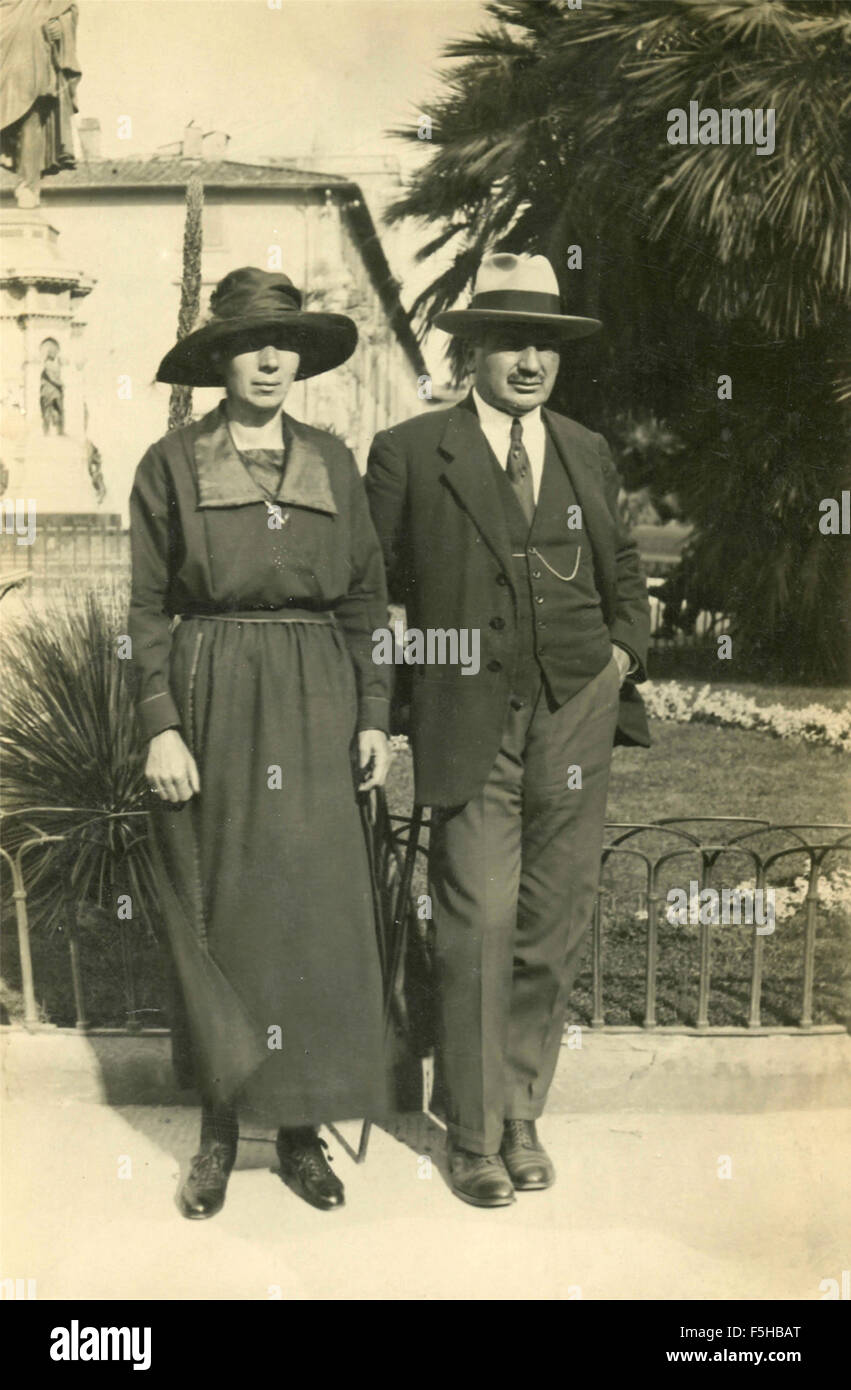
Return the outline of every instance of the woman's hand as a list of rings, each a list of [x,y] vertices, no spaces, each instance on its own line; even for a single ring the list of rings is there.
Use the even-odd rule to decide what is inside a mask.
[[[151,789],[164,800],[174,803],[184,803],[200,790],[200,781],[196,763],[178,730],[171,727],[151,738],[145,768],[145,775]]]
[[[392,757],[387,736],[380,730],[371,729],[358,732],[359,763],[362,775],[358,790],[365,792],[383,785],[386,779]]]

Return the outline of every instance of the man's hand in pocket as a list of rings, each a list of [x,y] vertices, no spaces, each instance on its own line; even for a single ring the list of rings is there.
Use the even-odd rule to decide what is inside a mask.
[[[632,659],[629,653],[623,648],[613,644],[613,649],[614,657],[618,667],[620,682],[621,686],[632,664]]]

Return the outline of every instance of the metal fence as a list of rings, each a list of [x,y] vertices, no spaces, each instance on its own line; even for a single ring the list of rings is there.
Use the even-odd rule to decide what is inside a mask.
[[[829,874],[851,851],[851,825],[780,825],[754,818],[698,816],[607,826],[601,878],[590,931],[590,1027],[609,1031],[652,1030],[695,1034],[844,1031],[842,1022],[816,1020],[818,947],[840,949],[825,933],[825,890]],[[416,903],[424,880],[428,818],[420,807],[410,816],[391,815],[382,796],[372,816],[374,873],[382,908],[382,955],[388,992],[401,989],[399,978],[412,933],[428,934],[429,924],[420,920]],[[62,843],[74,854],[74,837],[49,834],[49,807],[5,813],[0,823],[5,833],[16,823],[14,846],[0,851],[11,876],[16,919],[24,1024],[31,1029],[40,1026],[30,938],[27,885],[28,859],[34,850]],[[688,884],[690,916],[707,889],[718,899],[745,878],[749,886],[744,897],[728,896],[744,920],[725,923],[709,912],[683,926],[672,923],[669,903],[673,887]],[[80,951],[75,902],[66,887],[64,933],[67,950],[67,978],[79,1030],[89,1030],[85,963]],[[676,1023],[659,1023],[660,962],[674,943],[689,996]],[[136,1006],[135,960],[140,926],[115,921],[123,975],[127,1031],[140,1032],[142,1012]],[[747,893],[766,893],[797,871],[799,906],[768,932],[765,914],[749,913]],[[621,987],[627,970],[630,1022],[608,1022],[612,972],[616,965]],[[766,986],[773,990],[782,974],[785,1002],[778,1022],[764,1022]],[[736,946],[736,996],[731,1006],[731,941]],[[81,825],[79,834],[88,833],[109,817],[102,814]],[[728,1016],[712,1020],[718,1006],[716,990]],[[745,981],[741,963],[746,954],[748,962]]]
[[[688,1034],[845,1032],[845,1025],[840,1022],[814,1022],[815,967],[824,881],[834,858],[851,854],[851,825],[779,825],[757,818],[704,816],[662,819],[644,823],[607,823],[600,882],[591,924],[591,1028],[615,1032],[652,1030]],[[737,867],[732,876],[736,888],[745,873],[752,882],[751,894],[772,889],[772,877],[788,877],[796,866],[806,885],[793,934],[788,920],[780,925],[784,932],[799,939],[800,949],[792,993],[794,1017],[777,1024],[763,1023],[763,997],[766,978],[766,928],[752,909],[760,900],[742,893],[736,899],[726,883],[734,914],[746,920],[732,923],[699,921],[695,930],[680,937],[686,951],[692,951],[696,987],[690,1008],[694,1023],[659,1024],[657,995],[660,961],[660,931],[670,938],[682,929],[670,923],[668,893],[688,876],[699,904],[700,894],[713,887],[723,904],[724,871]],[[606,945],[617,924],[617,907],[632,909],[626,914],[644,932],[642,969],[634,971],[631,1013],[640,1014],[640,1023],[607,1023],[606,1013]],[[421,929],[412,899],[418,856],[428,856],[420,834],[430,824],[421,807],[411,817],[389,816],[389,865],[385,872],[397,886],[396,923],[402,925],[406,916],[410,933]],[[741,1024],[710,1022],[711,986],[729,983],[713,973],[713,945],[721,935],[745,929],[750,954],[746,1000]],[[396,958],[404,958],[405,942],[396,941]],[[788,950],[782,970],[790,969]]]
[[[38,599],[49,597],[65,585],[84,584],[89,586],[129,576],[129,533],[122,529],[120,515],[75,514],[38,516],[35,540],[32,544],[20,545],[16,536],[5,530],[0,537],[0,583],[6,576],[25,577],[24,595]]]
[[[731,927],[750,926],[750,973],[746,1027],[747,1031],[777,1031],[763,1026],[762,1017],[766,942],[776,929],[775,913],[765,913],[766,895],[776,891],[770,878],[797,863],[807,886],[800,910],[803,918],[796,1029],[811,1031],[814,1027],[814,988],[820,888],[829,856],[851,854],[851,825],[777,825],[754,818],[704,816],[685,818],[665,818],[646,824],[608,824],[602,872],[626,861],[637,867],[642,880],[638,895],[647,929],[642,1028],[657,1029],[657,988],[660,927],[671,924],[670,895],[672,882],[689,898],[689,918],[697,916],[698,980],[694,1032],[709,1032],[713,934]],[[592,923],[593,1027],[605,1026],[604,907],[609,891],[603,882],[599,890]],[[743,866],[749,886],[731,903],[734,890],[728,889],[728,907],[733,906],[734,921],[718,921],[718,900],[727,886],[720,870],[724,863]],[[665,841],[654,853],[646,842]],[[680,887],[686,873],[690,874],[688,891]],[[827,1030],[842,1031],[842,1024],[827,1025]],[[742,869],[730,876],[741,881]]]
[[[685,602],[679,603],[663,602],[658,595],[668,575],[658,570],[647,578],[651,620],[651,650],[656,651],[669,651],[690,648],[713,647],[718,636],[729,631],[730,623],[729,616],[723,613],[706,610],[690,613]],[[677,566],[672,564],[668,573]]]
[[[33,965],[29,907],[28,874],[32,875],[33,852],[49,846],[62,846],[63,862],[58,876],[62,915],[62,930],[68,950],[67,967],[77,1029],[87,1031],[90,1027],[86,1002],[85,971],[79,942],[78,903],[72,887],[71,864],[79,841],[88,836],[99,836],[108,831],[110,821],[138,821],[140,839],[146,835],[148,812],[131,810],[113,813],[90,809],[41,806],[0,812],[0,840],[0,858],[8,869],[14,903],[24,1024],[30,1029],[41,1026]],[[134,930],[127,921],[115,920],[114,927],[121,957],[125,1002],[125,1027],[127,1032],[139,1032],[141,1028],[136,1007],[136,985],[133,940]],[[71,833],[53,834],[47,828],[53,815],[66,815],[80,813],[80,824]],[[116,865],[112,885],[114,898],[121,892],[120,866]]]

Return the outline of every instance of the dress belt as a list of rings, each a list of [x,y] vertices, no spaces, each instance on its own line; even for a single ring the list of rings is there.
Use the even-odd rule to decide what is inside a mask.
[[[186,612],[179,614],[181,620],[196,619],[231,622],[254,623],[278,622],[282,623],[297,622],[301,623],[334,624],[337,620],[333,611],[290,607],[285,609],[275,610],[255,610],[220,613]]]

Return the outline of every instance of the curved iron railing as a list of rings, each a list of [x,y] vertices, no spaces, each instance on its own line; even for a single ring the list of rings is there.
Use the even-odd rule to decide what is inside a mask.
[[[644,823],[607,823],[600,882],[591,923],[591,1027],[624,1031],[634,1027],[680,1032],[845,1031],[840,1023],[814,1025],[813,1006],[820,884],[828,855],[851,853],[851,824],[776,824],[757,817],[691,816],[662,818]],[[710,1025],[713,923],[699,923],[697,1000],[694,1026],[658,1024],[659,928],[664,919],[664,882],[672,865],[690,857],[699,892],[712,885],[709,880],[724,855],[734,855],[750,866],[755,889],[767,889],[770,870],[790,856],[804,856],[806,881],[800,1004],[798,1024],[780,1027],[762,1024],[765,937],[753,923],[747,1026]],[[417,856],[428,854],[419,832],[430,824],[423,808],[415,807],[411,816],[391,814],[383,791],[363,806],[379,930],[379,950],[385,985],[386,1021],[404,1019],[404,961],[411,928],[418,920],[412,892]],[[638,1025],[606,1025],[604,986],[605,900],[618,898],[606,882],[615,864],[638,866],[643,877],[638,893],[647,926],[642,1024]],[[33,807],[0,813],[0,827],[14,819],[32,832],[11,852],[0,844],[0,855],[10,868],[17,925],[25,1026],[39,1026],[30,942],[24,859],[35,847],[62,842],[72,846],[74,837],[99,820],[148,816],[145,810],[108,813],[92,808],[73,808],[87,818],[66,835],[52,835],[33,818],[69,811],[59,807]],[[66,929],[77,1028],[88,1030],[82,967],[77,936],[75,905],[68,895]],[[122,939],[125,970],[129,976],[128,1030],[139,1030],[133,1003],[132,967],[126,942]],[[641,842],[641,837],[662,835],[664,843],[654,852]],[[755,843],[760,836],[768,839],[761,847]]]
[[[766,892],[770,870],[788,855],[806,855],[807,859],[801,1008],[798,1029],[813,1029],[813,993],[819,881],[827,854],[851,852],[851,826],[844,824],[777,824],[754,817],[696,816],[692,817],[666,817],[644,825],[607,825],[610,839],[603,852],[603,869],[614,855],[632,854],[645,866],[648,938],[643,1028],[656,1028],[656,979],[658,963],[658,929],[662,914],[659,886],[661,868],[686,856],[698,856],[698,894],[710,886],[709,877],[722,855],[736,855],[750,862],[753,872],[755,892]],[[699,922],[699,971],[696,1031],[709,1031],[712,922]],[[752,963],[747,1028],[752,1030],[762,1028],[761,1015],[765,936],[754,923],[752,938]],[[603,1003],[601,900],[605,888],[599,889],[593,923],[593,975],[594,1005],[592,1026],[604,1026]],[[624,843],[644,832],[664,833],[688,841],[687,847],[670,849],[652,859],[645,851],[624,848]],[[683,828],[688,824],[718,827],[745,824],[751,826],[719,842],[706,841]],[[761,853],[744,842],[757,836],[789,836],[796,842]],[[816,832],[819,838],[815,843],[800,832]],[[834,838],[824,841],[823,832],[833,833]]]
[[[760,817],[708,816],[666,817],[644,823],[607,823],[601,874],[591,925],[592,1028],[623,1031],[663,1029],[668,1032],[722,1033],[846,1031],[841,1023],[814,1024],[813,1005],[820,880],[828,854],[851,854],[851,824],[776,824]],[[694,1024],[660,1025],[657,1020],[657,990],[659,959],[659,929],[667,900],[661,891],[666,868],[690,855],[695,865],[692,877],[699,893],[711,886],[710,877],[724,855],[735,855],[750,864],[755,890],[769,889],[768,877],[774,866],[793,854],[806,856],[807,891],[802,906],[805,915],[799,1020],[795,1025],[764,1025],[762,1019],[765,937],[756,922],[752,923],[751,972],[746,1026],[710,1023],[709,1010],[712,975],[712,933],[718,928],[710,922],[699,923],[697,999]],[[644,879],[639,895],[647,925],[643,1013],[641,1025],[606,1024],[604,1001],[604,902],[614,896],[606,883],[606,872],[617,861],[630,861],[642,867]],[[430,823],[420,807],[413,816],[387,815],[394,869],[399,888],[395,911],[395,948],[398,961],[404,954],[404,930],[416,854],[428,854],[419,834]],[[642,835],[661,835],[676,841],[654,854],[632,842]],[[772,846],[761,851],[745,842],[759,836],[769,837]],[[685,827],[713,827],[710,839]],[[400,994],[399,978],[391,973],[392,987]],[[786,837],[794,842],[778,846],[776,837]],[[734,832],[721,839],[722,827],[730,827]]]
[[[28,897],[24,875],[24,858],[32,850],[50,844],[63,844],[72,850],[75,837],[104,822],[148,817],[148,811],[104,812],[101,808],[36,806],[0,812],[0,831],[14,821],[21,822],[24,831],[33,831],[11,851],[0,842],[0,856],[10,869],[15,908],[25,1026],[32,1029],[39,1025],[29,928]],[[77,1029],[88,1031],[81,959],[78,941],[76,903],[67,880],[64,887],[64,927],[69,947],[69,961]],[[57,814],[86,816],[71,832],[52,834],[34,822],[32,818]],[[122,953],[129,994],[127,1020],[127,1031],[139,1031],[133,1008],[133,973],[125,931],[120,932]]]

